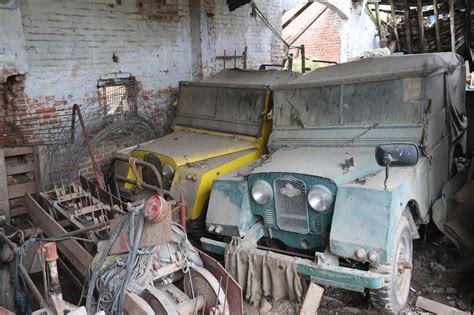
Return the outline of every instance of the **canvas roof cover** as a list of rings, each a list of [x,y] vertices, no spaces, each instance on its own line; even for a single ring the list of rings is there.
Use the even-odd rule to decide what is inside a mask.
[[[284,90],[289,90],[340,85],[354,83],[394,80],[405,78],[425,77],[444,73],[446,77],[446,86],[440,86],[441,89],[446,88],[447,106],[449,110],[452,131],[451,135],[453,140],[459,137],[467,127],[467,122],[465,106],[465,78],[464,59],[455,53],[433,53],[427,54],[374,57],[321,68],[299,77],[275,88],[276,93],[285,93]]]
[[[299,77],[280,87],[286,89],[291,88],[295,88],[295,85],[303,86],[308,85],[314,86],[342,84],[352,82],[364,82],[371,81],[388,80],[411,77],[418,77],[425,76],[439,72],[446,72],[451,74],[460,69],[464,63],[463,59],[459,55],[452,53],[435,53],[429,54],[373,57],[325,67],[317,69],[303,76]]]

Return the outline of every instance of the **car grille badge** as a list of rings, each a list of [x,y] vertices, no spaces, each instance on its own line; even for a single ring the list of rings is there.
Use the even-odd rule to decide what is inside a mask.
[[[293,186],[292,184],[288,183],[285,186],[280,189],[280,193],[283,195],[288,197],[289,198],[293,198],[299,195],[300,195],[301,191]]]

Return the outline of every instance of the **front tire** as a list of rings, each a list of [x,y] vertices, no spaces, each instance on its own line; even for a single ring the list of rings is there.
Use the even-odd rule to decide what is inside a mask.
[[[398,313],[407,303],[411,279],[412,271],[413,249],[411,232],[408,220],[405,216],[402,216],[398,225],[392,248],[390,254],[387,265],[382,265],[371,267],[372,271],[385,274],[385,283],[382,288],[370,291],[370,295],[372,303],[376,309],[389,313]]]

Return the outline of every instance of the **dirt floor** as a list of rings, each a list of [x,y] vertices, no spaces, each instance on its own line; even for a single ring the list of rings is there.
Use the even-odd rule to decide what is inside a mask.
[[[414,240],[414,267],[409,299],[409,303],[403,311],[404,314],[426,313],[426,311],[419,309],[415,306],[417,297],[421,296],[456,308],[460,310],[474,312],[474,257],[461,257],[452,243],[436,229],[431,228],[429,232],[424,233],[424,239]],[[346,314],[350,313],[365,314],[379,314],[371,305],[368,296],[356,292],[326,287],[319,309],[317,314]],[[299,306],[286,301],[265,305],[259,311],[246,303],[245,308],[247,314],[298,314]]]

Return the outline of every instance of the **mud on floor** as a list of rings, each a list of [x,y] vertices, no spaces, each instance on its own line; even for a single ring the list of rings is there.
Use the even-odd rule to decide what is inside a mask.
[[[427,311],[419,309],[415,306],[417,297],[421,296],[456,308],[460,310],[474,312],[474,257],[461,257],[454,245],[437,230],[426,233],[425,240],[414,240],[414,267],[408,304],[402,312],[406,314],[413,314]],[[317,314],[345,314],[349,313],[366,314],[379,314],[370,304],[368,296],[356,292],[326,287],[319,309]],[[260,311],[248,304],[244,305],[246,314],[272,314],[276,315],[291,314],[298,314],[299,306],[287,301],[282,301],[262,306]]]

